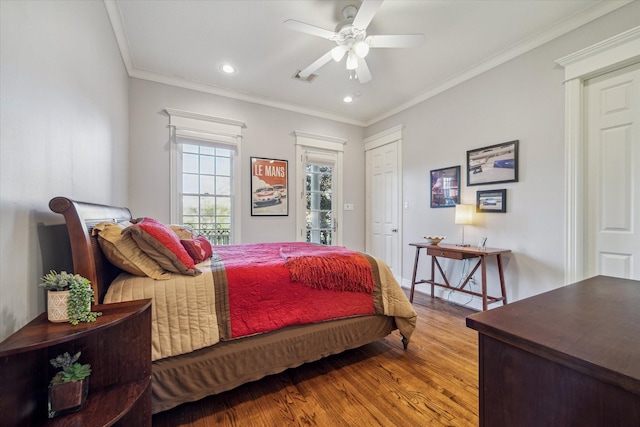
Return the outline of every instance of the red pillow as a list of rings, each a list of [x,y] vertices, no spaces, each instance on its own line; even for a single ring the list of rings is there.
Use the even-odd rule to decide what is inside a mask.
[[[126,228],[122,233],[131,233],[133,238],[141,249],[160,264],[166,270],[178,273],[192,275],[198,274],[199,270],[195,269],[194,261],[182,245],[178,236],[166,225],[152,218],[145,218],[131,226]]]
[[[198,236],[193,239],[185,239],[179,240],[185,249],[194,261],[195,263],[199,263],[211,257],[213,252],[212,247],[209,241],[203,236]]]

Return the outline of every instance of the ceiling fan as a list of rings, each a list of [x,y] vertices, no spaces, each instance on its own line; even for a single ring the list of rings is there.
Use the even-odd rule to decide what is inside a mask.
[[[291,29],[334,41],[338,45],[298,73],[295,77],[306,80],[316,71],[333,59],[337,63],[346,55],[346,69],[353,71],[361,83],[365,83],[371,80],[372,76],[365,59],[371,48],[407,48],[420,46],[425,40],[424,34],[401,35],[367,35],[366,29],[374,17],[384,0],[364,0],[359,9],[352,5],[346,6],[343,10],[344,20],[337,25],[335,31],[331,31],[292,19],[287,20],[283,23]]]

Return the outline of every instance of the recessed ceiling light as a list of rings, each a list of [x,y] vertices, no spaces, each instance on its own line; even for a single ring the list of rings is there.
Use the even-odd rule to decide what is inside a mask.
[[[220,71],[221,71],[226,74],[234,74],[238,71],[232,65],[228,64],[223,64],[219,66]]]
[[[349,95],[348,95],[344,97],[343,100],[344,103],[349,103],[353,102],[353,97]]]

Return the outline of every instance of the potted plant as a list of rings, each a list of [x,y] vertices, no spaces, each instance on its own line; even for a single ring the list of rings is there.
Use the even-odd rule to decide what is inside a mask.
[[[94,302],[94,294],[89,280],[77,274],[71,274],[64,271],[58,273],[52,269],[48,274],[43,277],[42,282],[40,286],[47,289],[48,301],[47,305],[48,309],[48,319],[53,322],[65,322],[69,321],[72,325],[77,325],[80,321],[85,322],[93,322],[103,313],[91,311],[91,303]]]
[[[79,352],[72,356],[67,352],[50,360],[51,365],[61,370],[51,379],[49,387],[48,414],[49,419],[59,415],[79,410],[86,399],[88,391],[89,377],[91,373],[91,368],[90,364],[82,364],[78,362],[81,352]]]

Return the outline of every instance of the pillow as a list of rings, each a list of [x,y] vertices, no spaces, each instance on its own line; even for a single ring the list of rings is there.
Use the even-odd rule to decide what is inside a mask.
[[[180,242],[191,257],[195,263],[200,263],[207,259],[211,257],[213,252],[212,247],[209,241],[203,236],[198,236],[194,239],[181,239]]]
[[[184,225],[171,224],[167,226],[176,233],[180,239],[186,239],[188,240],[195,239],[199,234],[189,227]]]
[[[196,268],[193,260],[182,245],[177,235],[166,225],[152,218],[143,218],[142,220],[131,226],[123,230],[123,234],[130,234],[141,249],[158,263],[164,269],[173,272],[193,276],[201,272]]]
[[[141,250],[131,236],[127,234],[121,234],[124,229],[132,224],[129,222],[123,222],[119,223],[109,222],[104,222],[94,226],[92,233],[98,236],[98,242],[106,258],[115,266],[131,274],[138,276],[147,276],[157,280],[165,280],[170,278],[171,274],[163,269],[158,263]]]

